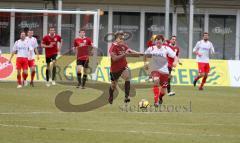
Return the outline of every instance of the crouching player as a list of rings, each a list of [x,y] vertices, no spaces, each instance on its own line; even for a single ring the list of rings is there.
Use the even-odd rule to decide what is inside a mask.
[[[113,102],[113,95],[114,91],[116,88],[119,77],[122,77],[125,81],[125,97],[124,101],[125,103],[130,102],[129,94],[130,92],[130,72],[127,63],[126,56],[131,55],[142,55],[142,54],[131,49],[130,50],[128,46],[124,41],[124,33],[121,31],[115,33],[116,40],[113,42],[109,50],[109,51],[111,58],[111,65],[110,69],[111,83],[109,90],[109,98],[108,100],[111,105]]]
[[[169,71],[168,66],[168,62],[167,57],[169,57],[174,58],[173,67],[175,67],[177,63],[178,59],[175,52],[169,47],[167,45],[163,45],[164,39],[162,35],[162,38],[156,41],[156,45],[148,48],[145,52],[144,61],[145,69],[150,71],[151,76],[154,82],[153,90],[154,96],[154,106],[157,107],[161,104],[163,103],[163,97],[166,93],[166,89],[168,84]],[[151,58],[151,60],[149,64],[147,66],[147,59],[150,58]]]

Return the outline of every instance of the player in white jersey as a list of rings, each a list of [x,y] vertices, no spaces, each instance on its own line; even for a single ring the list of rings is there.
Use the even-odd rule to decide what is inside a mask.
[[[163,35],[162,38],[156,41],[156,42],[154,46],[150,47],[145,51],[145,55],[144,60],[145,69],[150,71],[150,75],[152,78],[154,82],[153,92],[154,94],[154,104],[156,107],[163,102],[163,97],[166,93],[167,92],[166,90],[168,83],[169,72],[168,67],[168,63],[167,56],[173,58],[174,58],[173,66],[175,67],[177,63],[178,59],[175,52],[169,47],[166,45],[162,45],[162,44],[164,40]],[[150,58],[151,56],[151,60],[148,66],[147,64],[146,66],[147,58]],[[160,89],[159,87],[160,85]]]
[[[197,42],[195,48],[194,46],[193,52],[196,56],[196,57],[198,64],[199,75],[194,79],[193,84],[195,87],[198,80],[203,77],[201,84],[199,87],[199,90],[203,90],[203,87],[207,79],[209,71],[210,71],[209,60],[209,58],[210,54],[214,54],[214,49],[213,45],[208,39],[209,37],[207,32],[206,31],[203,35],[203,39]]]
[[[29,30],[28,33],[28,37],[25,38],[29,41],[29,43],[33,49],[29,51],[28,64],[29,67],[31,71],[31,80],[30,84],[33,88],[34,85],[33,82],[35,75],[35,67],[36,69],[35,60],[35,53],[37,54],[37,58],[39,61],[39,55],[37,47],[38,47],[37,39],[34,37],[33,36],[34,33],[33,30]]]
[[[28,75],[28,63],[29,51],[33,49],[26,38],[26,36],[25,32],[22,31],[20,34],[20,39],[16,41],[13,47],[11,56],[9,60],[11,63],[12,57],[13,59],[14,54],[17,54],[16,64],[17,74],[17,78],[18,84],[17,88],[21,88],[22,87],[21,76],[21,70],[23,70],[22,74],[23,78],[23,83],[25,87],[27,84],[26,80]]]

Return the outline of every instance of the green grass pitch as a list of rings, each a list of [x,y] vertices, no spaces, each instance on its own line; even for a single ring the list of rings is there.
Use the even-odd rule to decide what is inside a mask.
[[[36,83],[35,88],[27,87],[20,89],[16,89],[16,83],[1,83],[0,84],[0,143],[124,143],[140,143],[154,143],[158,142],[167,143],[187,143],[191,142],[204,143],[240,143],[240,89],[227,87],[206,87],[204,91],[198,91],[197,88],[186,86],[173,86],[174,90],[178,94],[172,97],[168,96],[164,96],[164,104],[175,105],[187,105],[191,102],[191,112],[166,112],[128,112],[122,111],[120,107],[123,103],[124,92],[120,91],[118,96],[114,101],[113,105],[108,104],[104,106],[94,110],[86,112],[64,112],[58,109],[55,104],[56,95],[60,92],[68,89],[74,93],[70,99],[71,103],[75,105],[86,103],[91,101],[97,98],[101,95],[101,91],[91,88],[81,89],[77,89],[73,86],[61,85],[52,86],[48,88],[42,83]],[[135,97],[131,98],[131,102],[129,106],[133,105],[137,105],[140,100],[144,98],[152,103],[153,97],[150,87],[146,89],[137,89],[137,93]]]

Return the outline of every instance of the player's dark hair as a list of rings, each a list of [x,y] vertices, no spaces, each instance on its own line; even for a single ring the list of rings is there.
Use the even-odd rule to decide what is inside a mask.
[[[85,33],[86,29],[85,28],[81,28],[79,31],[79,32],[84,31]]]
[[[208,32],[204,32],[203,35],[208,34]]]
[[[26,36],[26,33],[23,29],[22,31],[21,29],[20,34],[23,33],[25,33]]]
[[[49,27],[49,31],[50,29],[54,29],[55,31],[55,27]]]

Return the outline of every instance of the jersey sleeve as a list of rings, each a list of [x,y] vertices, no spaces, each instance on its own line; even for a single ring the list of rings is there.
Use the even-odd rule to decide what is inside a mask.
[[[197,42],[193,50],[193,52],[195,52],[199,50],[199,46],[200,42]]]
[[[210,53],[213,54],[215,53],[215,51],[212,43],[210,43]]]
[[[176,54],[170,47],[166,46],[167,54],[169,57],[173,58],[177,55]]]
[[[177,49],[176,56],[179,56],[180,50],[180,48],[179,47],[175,48]]]
[[[75,44],[73,44],[75,48],[78,46],[77,39],[74,39],[73,43]]]
[[[37,48],[38,47],[38,43],[36,38],[34,38],[34,48]]]
[[[115,46],[116,45],[112,44],[109,50],[109,54],[112,55],[113,54],[117,54],[116,51]]]
[[[87,45],[92,46],[93,44],[91,39],[89,38],[88,37],[88,41]]]
[[[58,42],[62,42],[62,40],[61,36],[58,35]]]
[[[47,44],[47,37],[45,35],[42,40],[43,45],[44,44]]]

